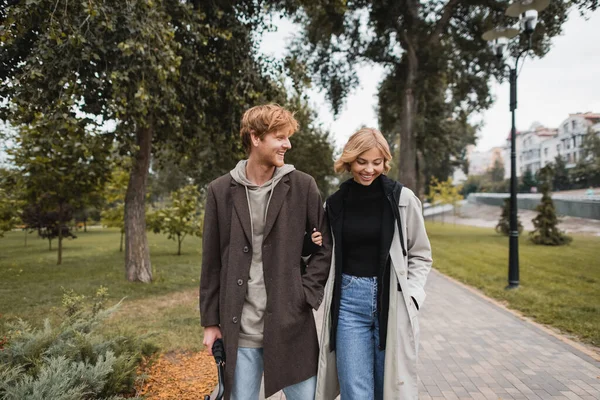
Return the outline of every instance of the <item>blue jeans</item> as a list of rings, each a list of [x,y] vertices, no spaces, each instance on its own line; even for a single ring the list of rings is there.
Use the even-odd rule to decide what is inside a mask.
[[[385,358],[385,350],[379,350],[379,327],[377,307],[377,277],[358,277],[342,274],[340,306],[337,330],[336,353],[337,367],[341,393],[341,400],[382,400]]]
[[[264,367],[263,360],[263,348],[245,348],[239,347],[237,354],[237,360],[231,397],[231,400],[258,400]],[[316,387],[316,375],[306,380],[287,387],[283,389],[287,400],[314,400]]]

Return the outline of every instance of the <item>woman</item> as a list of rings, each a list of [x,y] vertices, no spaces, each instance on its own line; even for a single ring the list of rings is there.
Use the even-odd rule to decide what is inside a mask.
[[[317,400],[333,400],[341,390],[341,400],[398,399],[406,400],[418,398],[417,372],[416,368],[419,333],[418,312],[425,298],[424,285],[432,263],[431,250],[424,224],[420,202],[413,192],[385,175],[390,169],[391,156],[388,144],[382,134],[375,129],[363,128],[351,136],[335,166],[335,172],[349,171],[353,177],[341,185],[339,190],[326,200],[326,211],[333,237],[334,249],[329,279],[325,290],[324,313],[316,396]],[[320,232],[312,234],[313,243],[320,244]]]

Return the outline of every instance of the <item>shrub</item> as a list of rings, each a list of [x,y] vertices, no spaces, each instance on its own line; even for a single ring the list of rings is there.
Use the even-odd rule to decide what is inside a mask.
[[[65,310],[63,321],[55,327],[47,319],[42,328],[33,328],[27,322],[20,319],[9,325],[9,341],[0,352],[0,399],[5,400],[29,399],[34,400],[50,399],[57,400],[101,399],[112,400],[122,399],[121,395],[133,393],[137,368],[143,359],[153,356],[159,350],[144,336],[136,337],[122,336],[106,337],[96,332],[102,324],[118,307],[120,303],[108,309],[103,308],[107,293],[105,288],[99,288],[92,306],[83,305],[84,297],[70,291],[65,291],[63,298],[63,306]]]

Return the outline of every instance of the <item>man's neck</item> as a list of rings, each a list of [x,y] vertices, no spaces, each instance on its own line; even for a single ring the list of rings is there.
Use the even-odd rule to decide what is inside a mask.
[[[270,165],[261,164],[259,161],[252,157],[249,157],[246,166],[246,176],[249,181],[259,186],[261,186],[272,178],[274,174],[276,168],[274,165]]]

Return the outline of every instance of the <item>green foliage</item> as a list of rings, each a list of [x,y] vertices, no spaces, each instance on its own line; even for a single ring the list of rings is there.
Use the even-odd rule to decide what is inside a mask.
[[[203,216],[202,211],[202,197],[199,191],[195,185],[187,185],[176,191],[171,194],[171,205],[162,209],[157,210],[153,213],[148,215],[147,220],[147,228],[155,233],[162,233],[167,234],[169,239],[176,240],[178,244],[178,255],[181,255],[181,246],[187,235],[201,237]]]
[[[569,244],[573,239],[559,230],[558,225],[560,221],[557,217],[553,202],[550,194],[553,172],[550,166],[546,166],[540,170],[539,174],[541,181],[542,198],[540,203],[536,208],[538,214],[532,221],[535,228],[530,234],[530,238],[533,243],[541,245],[557,246]]]
[[[504,175],[505,171],[503,162],[498,158],[497,157],[494,161],[494,165],[486,172],[489,176],[491,181],[495,183],[498,182],[502,182],[504,179]]]
[[[13,229],[21,222],[20,213],[22,212],[23,202],[20,198],[22,189],[18,176],[17,171],[0,168],[0,238],[3,237],[4,232],[7,232]]]
[[[14,138],[16,146],[9,150],[13,162],[20,175],[23,182],[24,199],[29,207],[26,215],[38,221],[36,225],[31,218],[26,223],[30,228],[59,239],[58,264],[62,263],[62,243],[63,231],[68,234],[67,224],[72,218],[73,210],[84,206],[89,200],[91,195],[102,187],[107,177],[109,164],[109,138],[99,132],[88,132],[86,121],[77,121],[68,108],[64,107],[49,114],[36,113],[28,124],[21,124]]]
[[[119,229],[121,234],[120,245],[120,251],[123,251],[123,242],[125,231],[124,213],[125,209],[125,198],[127,187],[129,180],[129,174],[122,169],[117,168],[112,171],[111,177],[105,188],[104,196],[106,207],[101,213],[101,221],[103,226],[117,228]]]
[[[510,232],[510,198],[505,198],[503,204],[502,211],[500,219],[495,228],[496,232],[501,234],[505,236],[509,236]],[[517,214],[517,227],[520,235],[524,229]]]
[[[106,289],[101,287],[98,291],[91,309],[83,304],[84,297],[71,290],[65,292],[63,298],[65,317],[59,326],[52,326],[47,319],[42,329],[33,328],[26,322],[20,319],[10,325],[10,341],[0,353],[0,399],[6,400],[31,399],[35,400],[55,399],[66,400],[93,399],[122,399],[121,394],[132,394],[136,376],[136,369],[144,357],[150,357],[158,350],[142,336],[134,337],[117,336],[113,337],[105,337],[97,332],[107,317],[114,313],[120,303],[108,309],[104,309],[104,301],[107,294]]]
[[[535,176],[531,171],[530,169],[525,169],[525,171],[522,176],[520,181],[519,192],[524,193],[530,193],[532,188],[537,187],[538,183]]]
[[[334,173],[333,168],[334,148],[329,133],[321,126],[317,122],[317,117],[315,112],[309,108],[307,102],[296,95],[290,102],[287,107],[295,112],[295,117],[299,124],[299,131],[290,138],[292,148],[286,154],[286,163],[293,164],[297,169],[309,174],[314,178],[321,192],[323,198],[325,198],[335,190],[332,184],[333,175]]]
[[[572,188],[571,179],[568,172],[564,158],[559,155],[557,155],[551,167],[553,172],[552,186],[554,190],[567,190]]]
[[[454,211],[456,208],[456,204],[464,198],[460,193],[462,189],[461,185],[454,186],[451,178],[449,178],[445,181],[440,181],[436,178],[432,177],[430,182],[429,191],[429,195],[432,205],[440,205],[451,204]]]
[[[595,132],[591,129],[589,129],[587,134],[583,137],[582,148],[583,153],[575,167],[571,173],[571,180],[579,187],[600,186],[600,133]]]
[[[19,222],[18,212],[17,201],[11,198],[9,195],[4,189],[0,188],[0,238],[3,237],[4,232],[12,230]]]
[[[481,38],[482,33],[496,26],[510,24],[504,14],[509,1],[491,2],[486,0],[465,2],[441,0],[422,2],[407,2],[383,0],[361,1],[282,1],[292,11],[299,11],[296,18],[304,27],[303,37],[296,45],[287,63],[299,86],[310,77],[325,89],[327,98],[336,114],[341,108],[345,99],[358,84],[356,67],[362,63],[375,63],[385,68],[385,77],[379,89],[379,109],[380,125],[390,143],[396,143],[398,135],[402,137],[399,159],[410,166],[410,171],[398,170],[412,185],[421,173],[443,179],[444,168],[453,162],[461,163],[461,151],[465,145],[474,142],[476,128],[468,124],[469,116],[489,107],[492,102],[489,82],[494,77],[502,80],[507,77],[505,69],[497,61],[491,48]],[[571,7],[596,9],[597,0],[573,2],[551,2],[550,7],[538,15],[540,20],[532,37],[533,55],[542,56],[550,49],[550,39],[559,34]],[[520,41],[513,41],[512,52],[517,53],[526,45],[524,36]]]

